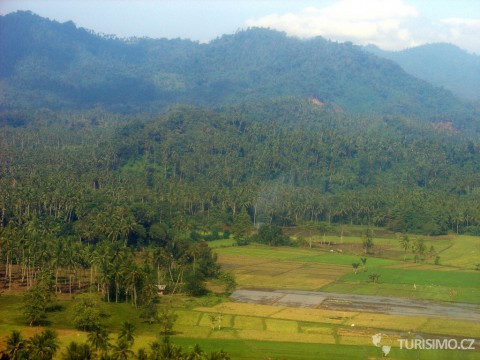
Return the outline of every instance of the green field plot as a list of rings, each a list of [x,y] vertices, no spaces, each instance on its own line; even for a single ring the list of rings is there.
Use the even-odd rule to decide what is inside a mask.
[[[254,245],[224,248],[219,248],[215,250],[219,256],[226,255],[230,255],[250,257],[275,260],[286,260],[306,262],[323,263],[350,265],[352,260],[359,260],[359,256],[339,253],[333,248],[315,249],[288,247],[269,247],[267,246],[254,244]],[[368,257],[378,265],[386,265],[395,263],[397,261],[376,257]]]
[[[237,281],[240,286],[253,287],[286,288],[292,288],[310,290],[318,289],[352,270],[351,266],[352,262],[360,262],[360,257],[351,255],[306,249],[290,248],[271,248],[256,245],[216,249],[221,264],[226,268],[233,270],[237,276]],[[367,266],[384,266],[398,264],[398,261],[373,257],[368,257]]]
[[[476,272],[443,271],[429,270],[410,270],[386,268],[369,268],[368,271],[362,271],[357,274],[351,273],[345,274],[338,282],[333,282],[321,289],[324,291],[360,294],[406,297],[420,299],[425,299],[476,303],[480,303],[480,273]],[[372,272],[381,276],[376,284],[370,282],[369,276]]]
[[[259,359],[290,359],[307,360],[330,359],[384,359],[382,351],[371,344],[362,346],[337,344],[300,344],[293,342],[278,342],[247,340],[228,340],[206,339],[176,339],[175,342],[180,345],[187,347],[192,343],[196,342],[204,349],[209,351],[221,348],[228,352],[235,354],[232,359],[246,360]],[[426,350],[401,350],[398,348],[392,348],[388,358],[393,359],[451,360],[469,360],[480,359],[480,353],[476,352],[466,351]]]
[[[432,319],[320,309],[307,309],[265,305],[247,304],[227,302],[214,304],[212,299],[197,300],[185,307],[185,297],[179,297],[178,308],[172,302],[173,310],[177,315],[172,341],[190,350],[195,344],[199,344],[204,351],[224,350],[231,354],[232,359],[264,359],[269,358],[294,359],[341,358],[356,359],[373,358],[382,358],[381,350],[371,344],[371,334],[388,331],[390,342],[394,341],[400,332],[411,331],[418,333],[472,337],[480,331],[479,324],[473,323]],[[138,317],[138,313],[129,304],[104,304],[108,326],[112,340],[125,318],[137,327],[134,351],[140,348],[149,348],[149,344],[160,339],[161,334],[159,325],[146,323]],[[6,338],[12,330],[20,330],[24,336],[30,336],[41,331],[41,327],[25,327],[20,312],[21,297],[15,296],[1,296],[0,301],[0,339]],[[49,313],[48,320],[55,321],[55,328],[59,335],[61,348],[59,355],[70,341],[85,342],[87,333],[71,328],[71,300],[59,300],[62,307],[57,313]],[[422,359],[479,359],[478,352],[463,353],[455,351],[412,351],[400,350],[397,345],[391,351],[388,358],[397,359],[410,359],[412,355]],[[211,315],[217,316],[221,314],[221,326],[212,329]],[[191,308],[194,304],[207,305]],[[0,340],[0,350],[5,344]],[[59,320],[63,314],[64,320]]]
[[[472,270],[478,261],[480,242],[478,238],[466,236],[449,236],[439,237],[424,237],[426,248],[433,246],[440,259],[439,264],[433,264],[432,258],[416,263],[411,260],[412,252],[407,250],[407,261],[403,261],[403,257],[398,239],[394,237],[374,239],[376,243],[396,249],[393,258],[386,258],[374,256],[366,256],[366,264],[358,266],[358,275],[354,273],[352,263],[361,263],[360,258],[365,255],[355,255],[322,249],[289,248],[285,247],[272,248],[260,245],[254,245],[216,249],[221,264],[235,273],[239,287],[250,287],[282,289],[317,290],[346,293],[407,297],[422,299],[480,303],[480,272]],[[344,237],[344,245],[348,247],[348,242],[361,243],[360,237]],[[380,275],[377,283],[371,283],[369,277],[373,273]]]
[[[367,271],[360,271],[358,274],[350,273],[343,276],[341,280],[348,281],[368,282],[368,277],[370,273],[374,271],[380,275],[380,282],[396,284],[409,284],[437,286],[458,287],[469,287],[477,285],[480,285],[480,272],[454,272],[450,271],[446,272],[431,270],[409,270],[385,268],[371,268]]]
[[[441,264],[468,269],[474,269],[476,264],[480,263],[480,238],[472,236],[457,236],[451,241],[450,246],[439,253]]]

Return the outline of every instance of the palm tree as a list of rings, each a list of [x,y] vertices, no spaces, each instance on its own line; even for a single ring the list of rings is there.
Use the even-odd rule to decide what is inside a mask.
[[[410,240],[408,236],[408,235],[405,234],[400,240],[400,244],[402,249],[404,249],[404,261],[406,261],[406,255],[407,251],[410,246]]]
[[[80,265],[79,260],[79,250],[75,243],[71,242],[66,242],[65,244],[66,246],[63,253],[64,259],[64,266],[66,266],[68,270],[69,276],[69,293],[72,297],[73,284],[73,280]]]
[[[132,323],[128,322],[123,322],[122,327],[118,336],[118,339],[124,339],[131,345],[129,346],[133,345],[134,341],[134,333],[136,329],[136,328]]]
[[[111,274],[109,274],[113,277],[115,285],[115,303],[118,303],[118,298],[120,290],[120,285],[124,274],[123,272],[123,268],[121,260],[117,258],[115,262],[113,262],[111,268],[110,267]]]
[[[132,291],[132,302],[135,307],[137,307],[137,286],[140,281],[145,278],[145,274],[139,266],[133,262],[133,258],[129,266],[125,267],[126,287],[127,291]]]
[[[379,283],[378,282],[380,275],[376,273],[373,273],[368,276],[371,282],[375,283]]]
[[[100,268],[100,273],[98,276],[98,282],[101,284],[102,294],[105,298],[106,297],[108,304],[110,301],[110,285],[111,277],[109,273],[109,267],[105,266],[105,267]]]
[[[5,249],[0,252],[0,256],[3,251],[5,254],[6,261],[5,266],[5,274],[4,278],[6,283],[8,277],[9,289],[10,291],[11,287],[11,282],[12,274],[11,276],[12,258],[13,249],[12,238],[13,232],[7,231],[8,228],[0,228],[0,249]]]
[[[367,228],[367,229],[363,235],[362,237],[363,239],[362,244],[364,251],[365,255],[366,253],[367,255],[374,246],[373,239],[373,232],[371,229]]]
[[[426,250],[426,247],[423,239],[416,239],[415,242],[412,247],[412,250],[415,255],[414,260],[415,262],[422,261],[423,261],[423,256]]]
[[[64,238],[57,237],[54,241],[49,242],[51,249],[50,248],[51,253],[51,257],[50,261],[52,266],[55,270],[55,292],[58,293],[60,289],[58,285],[58,281],[60,268],[64,265],[65,259],[64,260],[65,254],[65,242]]]
[[[52,360],[59,347],[58,337],[57,333],[50,329],[45,329],[42,333],[34,335],[28,343],[27,345],[28,359],[45,360]]]
[[[137,360],[148,360],[148,355],[145,349],[143,348],[139,348],[136,355]]]
[[[178,359],[182,358],[182,351],[181,347],[179,347],[171,343],[169,336],[164,336],[162,343],[156,342],[150,344],[152,352],[152,358],[157,359]]]
[[[131,345],[125,338],[119,338],[116,344],[111,345],[112,353],[112,357],[113,359],[122,360],[126,360],[128,359],[130,355],[134,355],[134,352],[130,349]]]
[[[90,360],[95,358],[94,354],[91,349],[87,344],[80,344],[72,341],[66,348],[66,352],[62,354],[62,359],[65,360]]]
[[[323,234],[322,240],[322,244],[326,244],[326,233],[330,231],[331,231],[332,227],[329,222],[318,222],[320,223],[316,224],[316,229]]]
[[[360,265],[360,263],[352,263],[352,266],[354,270],[355,274],[359,273],[358,272],[358,269]]]
[[[111,274],[110,270],[112,265],[111,261],[111,257],[112,249],[109,242],[102,242],[96,246],[95,255],[95,260],[96,266],[99,271],[97,276],[97,280],[99,287],[101,287],[103,295],[105,296],[108,302],[110,302],[110,290]]]
[[[9,359],[15,360],[24,358],[25,347],[26,345],[26,340],[22,337],[20,332],[16,330],[13,330],[10,337],[7,339],[6,344],[7,344],[6,353]]]
[[[196,262],[197,258],[200,254],[200,248],[199,244],[195,243],[191,245],[190,246],[187,252],[188,255],[193,257],[193,274],[195,274],[196,270]]]
[[[120,234],[123,235],[124,239],[124,246],[126,247],[128,244],[128,237],[133,228],[136,223],[134,218],[130,212],[125,208],[121,208],[118,213],[119,217],[118,215],[119,222],[118,222]]]
[[[160,281],[161,267],[166,267],[169,258],[168,257],[164,248],[160,247],[158,247],[154,249],[153,254],[154,262],[156,267],[157,273],[157,284],[158,284],[162,283]]]
[[[88,333],[87,338],[87,342],[97,351],[102,350],[100,351],[105,352],[108,348],[109,342],[109,336],[107,331],[105,327],[100,325],[101,326],[96,326],[93,330]]]

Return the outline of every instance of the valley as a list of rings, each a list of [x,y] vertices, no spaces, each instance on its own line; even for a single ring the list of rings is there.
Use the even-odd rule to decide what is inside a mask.
[[[0,16],[0,350],[1,359],[143,359],[202,360],[261,359],[480,359],[480,113],[475,95],[478,57],[450,46],[427,46],[396,54],[319,37],[301,39],[276,30],[253,27],[205,43],[183,39],[117,38],[79,27],[72,22],[57,22],[25,10]],[[425,56],[450,59],[425,70]],[[447,81],[439,75],[455,65]],[[426,340],[440,347],[425,348]],[[470,342],[472,347],[455,346]]]

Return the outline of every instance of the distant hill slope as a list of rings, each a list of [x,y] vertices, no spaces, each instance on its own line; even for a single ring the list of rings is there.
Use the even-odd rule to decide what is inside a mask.
[[[369,46],[365,47],[366,50],[380,56],[394,61],[400,65],[406,72],[426,81],[436,86],[441,86],[451,91],[456,95],[464,99],[480,103],[480,56],[469,53],[451,44],[441,43],[425,45],[397,52],[384,51],[375,46]]]
[[[171,104],[182,103],[204,106],[219,106],[284,96],[292,96],[314,98],[320,104],[326,104],[341,112],[365,114],[369,113],[396,114],[436,121],[452,121],[462,125],[471,121],[472,110],[448,92],[410,76],[395,63],[365,52],[361,48],[348,43],[340,44],[320,38],[304,41],[289,37],[280,32],[263,29],[252,29],[221,37],[207,44],[201,44],[187,40],[146,39],[124,40],[103,37],[77,27],[71,22],[61,24],[41,17],[29,12],[19,12],[0,17],[1,84],[2,88],[1,105],[5,108],[31,107],[78,108],[101,106],[116,111],[128,112],[157,110]]]

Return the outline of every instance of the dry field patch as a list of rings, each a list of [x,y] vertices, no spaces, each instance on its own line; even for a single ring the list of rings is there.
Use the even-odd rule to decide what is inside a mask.
[[[224,314],[222,314],[220,324],[221,328],[230,327],[231,327],[232,321],[232,315]],[[212,328],[212,321],[209,315],[213,315],[211,314],[204,314],[200,320],[199,324],[197,325]],[[218,322],[214,322],[218,328],[219,323]],[[215,317],[219,314],[214,314]]]
[[[340,327],[337,329],[337,333],[340,338],[340,343],[347,345],[361,345],[372,344],[372,335],[379,331],[374,332],[371,330],[363,328],[349,327]]]
[[[318,277],[306,277],[297,275],[287,274],[280,276],[265,276],[254,274],[236,274],[236,280],[239,286],[243,287],[258,288],[292,289],[305,290],[317,290],[334,281],[330,279],[325,279]]]
[[[237,331],[229,331],[217,330],[213,330],[209,332],[208,336],[209,338],[222,339],[238,339],[238,335]]]
[[[462,321],[453,320],[449,319],[427,319],[429,320],[420,327],[419,326],[419,331],[427,333],[457,336],[461,336],[479,338],[480,330],[480,323],[476,322]]]
[[[407,331],[411,331],[416,330],[427,322],[428,318],[424,317],[401,316],[381,314],[369,313],[360,313],[352,319],[352,323],[356,326],[368,327],[372,327],[378,329],[387,329]]]
[[[211,330],[211,327],[207,326],[188,326],[183,325],[183,326],[174,326],[175,336],[177,336],[191,338],[207,338]]]
[[[426,270],[447,271],[458,271],[458,268],[437,265],[421,263],[399,263],[397,264],[387,265],[382,267],[395,269],[414,270]],[[461,270],[464,271],[466,270]]]
[[[318,309],[292,308],[282,308],[282,310],[271,316],[273,318],[284,319],[308,322],[328,323],[335,324],[342,324],[346,322],[350,322],[353,317],[359,314],[358,312],[336,311],[332,310]]]
[[[188,325],[192,326],[197,325],[202,314],[200,313],[195,313],[191,311],[177,310],[176,309],[175,313],[177,317],[176,323],[180,325]]]
[[[266,325],[266,329],[267,331],[278,332],[284,333],[295,334],[299,333],[299,327],[297,321],[286,320],[272,319],[266,319],[265,321]]]
[[[240,316],[236,315],[234,319],[234,328],[238,329],[247,330],[245,329],[256,330],[265,330],[265,326],[264,319],[259,317],[244,316]]]
[[[209,313],[219,313],[237,315],[243,315],[247,314],[251,316],[265,317],[269,317],[283,309],[284,307],[275,306],[269,305],[261,305],[244,303],[227,302],[220,304],[211,307],[199,307],[194,310]]]
[[[308,334],[319,334],[332,335],[333,333],[333,329],[329,327],[320,326],[308,324],[303,324],[301,325],[300,326],[300,332]]]
[[[239,338],[246,339],[251,339],[267,341],[273,341],[295,343],[314,343],[331,344],[335,344],[335,339],[332,335],[322,334],[314,334],[292,333],[286,333],[265,331],[253,330],[239,330],[238,333]]]
[[[343,275],[351,271],[349,266],[334,264],[328,264],[286,260],[275,260],[256,257],[238,256],[227,254],[219,254],[219,262],[222,266],[231,270],[235,273],[237,282],[240,287],[246,287],[286,289],[303,289],[307,290],[318,289],[338,279]]]

